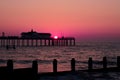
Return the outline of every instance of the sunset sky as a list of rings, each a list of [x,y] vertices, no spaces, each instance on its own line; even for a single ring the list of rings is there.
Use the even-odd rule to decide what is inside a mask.
[[[38,32],[45,32],[52,33],[53,37],[54,35],[63,36],[61,35],[68,36],[74,36],[79,39],[84,38],[111,37],[115,37],[115,38],[119,37],[120,33],[120,0],[0,0],[0,36],[2,32],[5,32],[7,36],[8,35],[20,35],[21,32],[26,32],[31,30],[32,29],[33,29]]]

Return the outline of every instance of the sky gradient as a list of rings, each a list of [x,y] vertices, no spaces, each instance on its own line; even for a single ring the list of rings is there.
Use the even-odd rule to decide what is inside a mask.
[[[54,37],[54,35],[63,36],[61,35],[68,36],[74,36],[79,39],[86,38],[108,37],[113,37],[118,38],[120,34],[120,0],[0,0],[0,32],[5,32],[7,36],[8,35],[20,35],[21,32],[31,31],[29,30],[33,29],[38,32],[49,32],[53,34]]]

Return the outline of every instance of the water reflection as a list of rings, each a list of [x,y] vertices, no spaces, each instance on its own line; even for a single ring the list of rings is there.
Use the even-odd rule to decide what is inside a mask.
[[[73,58],[75,58],[77,62],[76,65],[76,69],[78,70],[83,69],[87,69],[87,64],[89,56],[90,57],[92,57],[94,61],[94,68],[97,68],[102,67],[100,62],[101,62],[103,57],[106,56],[109,62],[109,66],[114,66],[115,63],[116,65],[116,57],[119,56],[120,56],[120,45],[115,43],[104,42],[100,43],[95,42],[93,43],[86,43],[80,42],[82,43],[78,43],[76,46],[66,47],[62,46],[64,47],[26,47],[28,48],[24,47],[20,48],[19,47],[15,50],[7,50],[3,48],[0,48],[0,65],[7,65],[5,64],[8,59],[13,59],[15,63],[15,68],[26,67],[31,67],[32,63],[32,61],[37,59],[39,63],[39,71],[42,72],[51,72],[52,70],[52,63],[53,59],[57,59],[58,61],[58,71],[70,70],[70,60]]]

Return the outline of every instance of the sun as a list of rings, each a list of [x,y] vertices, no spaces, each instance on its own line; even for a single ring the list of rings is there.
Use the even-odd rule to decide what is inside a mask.
[[[58,36],[54,36],[54,39],[58,39]]]

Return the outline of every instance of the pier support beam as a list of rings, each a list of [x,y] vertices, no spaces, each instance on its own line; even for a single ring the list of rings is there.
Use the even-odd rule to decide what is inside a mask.
[[[24,46],[24,39],[22,39],[22,46]]]
[[[48,40],[48,46],[50,46],[50,40]]]
[[[75,46],[75,38],[73,41],[73,46]]]
[[[36,48],[38,45],[38,40],[36,38]]]
[[[72,40],[70,40],[70,46],[72,46]]]
[[[42,39],[40,39],[40,46],[42,46]]]
[[[18,48],[20,45],[20,41],[21,40],[17,39],[17,44]]]
[[[46,38],[44,41],[44,46],[48,45],[46,43]]]
[[[54,40],[52,40],[52,46],[54,46]]]
[[[33,48],[33,38],[31,41],[31,45]]]

